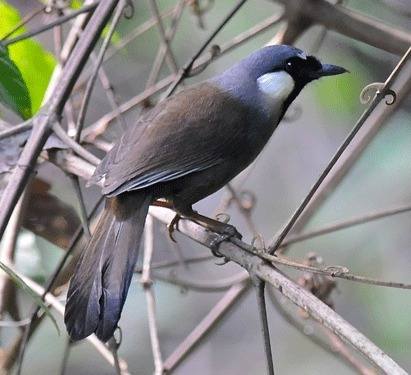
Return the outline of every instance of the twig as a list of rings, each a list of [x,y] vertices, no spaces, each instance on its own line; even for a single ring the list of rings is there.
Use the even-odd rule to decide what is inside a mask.
[[[2,42],[8,38],[21,28],[24,26],[31,20],[41,13],[46,9],[46,6],[43,6],[39,8],[34,10],[23,17],[20,22],[17,23],[9,32],[4,35],[1,39]]]
[[[96,166],[100,163],[100,159],[93,154],[87,150],[76,141],[70,137],[68,135],[60,125],[57,121],[52,125],[52,129],[59,139],[72,149],[73,151],[86,160]]]
[[[51,126],[57,119],[61,112],[75,82],[84,64],[95,44],[101,31],[106,23],[114,8],[117,4],[118,0],[108,0],[99,3],[92,16],[82,36],[73,51],[72,56],[67,62],[63,70],[59,84],[54,89],[49,101],[40,113],[33,118],[33,130],[20,156],[17,166],[12,173],[8,183],[1,196],[0,205],[2,209],[0,212],[0,240],[3,235],[4,231],[13,208],[22,192],[35,164],[37,158],[51,131]]]
[[[73,185],[73,189],[77,198],[77,200],[79,204],[80,218],[82,223],[83,229],[83,231],[88,238],[91,238],[91,234],[88,223],[87,212],[85,204],[83,195],[81,189],[80,183],[78,177],[73,175],[68,176],[71,180]]]
[[[322,183],[352,140],[361,128],[368,117],[386,95],[392,95],[391,86],[396,77],[411,55],[411,47],[410,47],[385,82],[381,90],[377,92],[369,107],[364,111],[354,127],[327,165],[302,202],[281,231],[279,235],[274,239],[269,247],[269,252],[274,253],[279,247],[301,214],[309,203],[316,192]]]
[[[282,265],[303,271],[312,273],[321,274],[335,278],[339,278],[371,285],[372,285],[403,289],[411,289],[411,284],[407,283],[389,281],[385,281],[373,278],[362,276],[352,274],[346,267],[340,266],[334,266],[332,265],[321,268],[311,266],[298,262],[292,260],[283,256],[277,256],[262,252],[251,251],[259,257],[271,263],[278,265]]]
[[[160,15],[156,1],[157,0],[148,0],[149,5],[152,13],[156,21],[157,26],[160,36],[161,41],[161,45],[165,50],[165,55],[169,68],[172,73],[176,73],[178,69],[178,66],[175,58],[170,46],[169,40],[162,21]]]
[[[309,204],[296,222],[293,228],[293,234],[302,230],[302,229],[319,207],[338,185],[361,155],[367,146],[374,138],[384,124],[395,112],[411,91],[411,64],[407,64],[392,86],[397,94],[397,100],[391,106],[378,106],[365,122],[361,130],[346,151],[340,158],[338,162],[318,190]],[[285,247],[282,247],[281,252],[285,251]]]
[[[2,44],[6,47],[10,45],[32,37],[49,30],[70,20],[80,15],[94,10],[97,6],[99,2],[95,2],[94,4],[86,5],[79,9],[71,13],[61,17],[53,21],[46,25],[40,27],[34,30],[17,36],[13,38],[7,39],[2,41]]]
[[[277,290],[295,304],[300,307],[339,337],[354,347],[358,352],[363,354],[366,358],[381,370],[391,374],[406,374],[406,372],[385,353],[331,309],[317,298],[278,271],[269,264],[261,263],[261,259],[257,256],[244,251],[245,248],[252,249],[250,246],[238,240],[231,239],[233,242],[224,241],[220,243],[218,250],[220,254],[237,263],[267,283],[274,286]],[[179,231],[205,246],[209,246],[219,240],[219,236],[211,233],[195,223],[185,220],[181,220],[178,227]],[[152,207],[149,212],[159,220],[163,222],[169,223],[174,216],[173,212],[164,208],[156,207]]]
[[[69,338],[67,338],[66,341],[63,354],[60,371],[60,375],[65,375],[69,357],[71,349],[71,345],[72,345]]]
[[[273,362],[269,328],[267,316],[265,296],[265,282],[260,280],[259,278],[254,278],[252,277],[257,299],[257,303],[261,325],[265,355],[266,359],[267,373],[269,375],[274,375],[274,367]]]
[[[33,124],[32,119],[30,119],[18,125],[13,126],[7,129],[0,132],[0,140],[26,131],[31,129]]]
[[[98,76],[98,72],[103,61],[104,55],[107,49],[116,27],[121,18],[123,10],[126,5],[126,0],[120,0],[107,33],[105,37],[94,65],[93,71],[87,85],[86,89],[84,93],[83,98],[77,120],[76,127],[76,132],[74,138],[76,142],[80,141],[81,132],[83,128],[86,113],[93,88]]]
[[[209,331],[240,298],[248,288],[250,284],[248,282],[244,282],[232,286],[212,309],[204,318],[164,362],[164,369],[166,372],[170,372],[175,369],[178,365],[193,349],[199,342]]]
[[[105,62],[112,58],[115,54],[121,50],[134,40],[150,29],[156,25],[157,21],[153,16],[152,18],[148,20],[140,25],[138,25],[135,29],[128,33],[128,35],[124,36],[121,41],[120,41],[114,45],[112,45],[105,56],[104,61]],[[176,13],[176,7],[172,7],[160,14],[160,18],[163,19],[172,15]]]
[[[287,322],[301,333],[301,332],[305,332],[305,333],[313,343],[317,345],[328,353],[339,359],[344,359],[343,363],[348,365],[362,375],[377,375],[373,368],[366,366],[358,360],[350,353],[348,351],[347,345],[338,337],[333,333],[319,324],[318,326],[330,341],[328,343],[318,335],[311,334],[307,334],[306,329],[308,323],[306,319],[297,318],[295,315],[285,309],[284,304],[280,302],[274,293],[275,289],[271,286],[268,290],[268,294],[272,303],[276,309],[283,318]],[[314,321],[309,323],[315,323]]]
[[[102,342],[93,334],[85,339],[90,342],[109,364],[114,367],[114,359],[112,354]],[[56,297],[49,293],[46,293],[44,300],[49,304],[62,316],[64,315],[64,305]],[[40,296],[44,295],[45,289],[38,284],[32,280],[19,273],[18,271],[14,270],[19,277],[23,279],[23,280],[34,292]],[[120,359],[121,368],[124,375],[128,374],[127,363],[122,359]]]
[[[216,28],[206,41],[202,44],[198,50],[192,57],[184,66],[180,71],[173,83],[168,89],[164,97],[169,97],[176,89],[180,83],[184,80],[189,73],[194,63],[200,55],[201,55],[211,42],[221,30],[231,19],[244,4],[248,0],[240,0],[237,4],[228,14],[223,20]]]
[[[116,110],[108,113],[103,116],[95,123],[91,125],[83,131],[83,140],[92,143],[96,137],[104,132],[108,124],[115,119],[118,114],[127,112],[143,102],[145,100],[170,85],[176,78],[176,76],[172,74],[152,86],[147,88],[142,92],[119,106],[118,111]],[[220,53],[216,56],[206,55],[203,57],[199,57],[194,64],[192,69],[196,71],[201,70],[212,61],[210,60],[219,58],[250,39],[272,27],[282,20],[283,15],[275,15],[267,19],[260,24],[255,26],[243,33],[237,36],[230,41],[222,45]]]
[[[411,205],[400,205],[402,206],[395,207],[374,212],[359,216],[351,219],[347,219],[316,229],[312,230],[308,232],[296,235],[291,236],[283,242],[280,248],[284,247],[316,237],[335,232],[340,230],[367,223],[384,218],[395,215],[405,213],[411,211]]]
[[[402,55],[408,48],[411,44],[411,35],[407,32],[396,29],[363,14],[356,12],[345,7],[332,4],[324,0],[276,0],[283,4],[292,12],[296,10],[303,10],[303,16],[312,23],[325,26],[329,30],[334,30],[341,34],[395,54]]]
[[[218,280],[206,281],[202,281],[180,277],[173,276],[168,276],[161,274],[157,272],[153,273],[153,277],[157,280],[169,283],[180,287],[189,289],[194,290],[200,292],[209,292],[224,291],[230,288],[234,285],[238,284],[247,280],[249,275],[244,271],[240,271],[234,275],[224,278]]]
[[[163,364],[158,333],[156,318],[154,293],[152,288],[151,273],[151,264],[154,248],[154,221],[152,215],[147,215],[144,232],[145,233],[144,250],[143,269],[141,279],[141,283],[143,286],[146,298],[148,320],[151,344],[155,370],[154,375],[163,375]]]
[[[172,55],[170,44],[176,33],[186,2],[186,0],[179,0],[175,9],[169,29],[165,33],[164,37],[162,38],[166,41],[161,44],[153,63],[151,71],[147,80],[146,87],[147,88],[153,85],[157,79],[161,69],[163,65],[164,60],[166,56],[171,54],[171,58],[175,61],[173,54]],[[155,4],[153,11],[155,14],[155,18],[159,26],[162,21],[158,11],[157,5]],[[171,72],[176,73],[178,69],[177,64],[173,65],[169,64]],[[161,32],[160,25],[158,30]],[[151,0],[154,2],[155,3],[155,0]]]

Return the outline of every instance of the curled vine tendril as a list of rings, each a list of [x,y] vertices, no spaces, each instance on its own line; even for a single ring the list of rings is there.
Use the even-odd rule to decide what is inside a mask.
[[[198,22],[198,26],[202,29],[206,28],[205,27],[204,25],[203,18],[204,14],[210,10],[214,3],[214,0],[206,0],[204,5],[200,5],[201,1],[199,0],[189,0],[188,3],[193,13],[197,18]]]
[[[127,0],[127,1],[123,9],[123,14],[124,18],[129,19],[133,18],[135,11],[135,9],[134,4],[132,0]]]
[[[221,52],[221,47],[215,44],[210,47],[209,51],[210,55],[210,59],[206,62],[189,71],[187,75],[188,77],[192,77],[197,75],[203,72],[215,59]]]
[[[387,96],[391,96],[392,100],[387,100],[384,102],[388,105],[391,105],[395,103],[397,97],[396,93],[392,89],[386,88],[385,87],[384,83],[379,82],[375,82],[368,85],[364,87],[360,94],[360,100],[362,104],[366,104],[370,102],[377,94],[381,94],[385,97]]]
[[[225,213],[218,213],[216,216],[216,220],[220,222],[222,222],[226,224],[230,221],[231,218],[229,214]]]

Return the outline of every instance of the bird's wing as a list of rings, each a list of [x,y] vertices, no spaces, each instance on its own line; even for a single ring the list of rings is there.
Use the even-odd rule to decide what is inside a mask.
[[[243,136],[248,110],[236,100],[229,95],[210,83],[205,82],[186,89],[159,104],[155,108],[140,119],[134,128],[127,130],[97,168],[91,182],[102,180],[103,194],[110,195],[116,195],[126,191],[140,189],[162,182],[170,181],[189,174],[209,168],[218,164],[228,156],[239,151],[238,146]]]

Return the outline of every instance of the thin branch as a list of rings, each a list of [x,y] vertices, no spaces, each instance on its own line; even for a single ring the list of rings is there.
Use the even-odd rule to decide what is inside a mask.
[[[311,23],[323,25],[329,30],[333,30],[341,34],[395,54],[402,55],[408,49],[411,44],[411,34],[401,30],[396,29],[377,20],[342,6],[332,4],[324,0],[276,0],[285,5],[286,9],[293,19],[292,14],[296,12],[301,15]]]
[[[26,131],[31,129],[33,125],[32,119],[30,119],[18,125],[15,125],[7,129],[0,132],[0,140]]]
[[[168,86],[176,79],[175,75],[171,74],[154,85],[148,88],[139,94],[119,106],[118,110],[112,111],[103,116],[95,123],[83,130],[83,140],[92,143],[96,137],[104,133],[109,123],[114,120],[119,113],[124,113],[129,111]],[[274,26],[283,19],[283,15],[274,15],[261,22],[261,23],[238,35],[228,42],[222,45],[220,53],[216,55],[208,54],[198,58],[194,64],[192,70],[194,71],[203,70],[211,61],[220,57],[231,51],[235,48],[263,32]]]
[[[259,278],[255,278],[253,281],[257,299],[257,303],[261,325],[263,339],[267,370],[267,375],[274,375],[274,367],[273,362],[271,345],[269,329],[268,321],[267,316],[265,296],[265,282],[261,281]]]
[[[397,94],[397,99],[391,106],[378,106],[366,121],[361,130],[346,151],[340,158],[336,165],[327,177],[293,227],[293,233],[300,232],[318,208],[327,198],[347,174],[366,148],[389,118],[394,114],[401,104],[408,96],[411,91],[411,64],[407,64],[392,86]],[[278,250],[283,252],[287,249],[284,247]]]
[[[19,22],[7,33],[0,39],[2,43],[4,41],[25,25],[34,18],[41,13],[45,11],[46,7],[47,6],[41,6],[41,7],[32,11],[23,17],[20,22]]]
[[[234,285],[238,284],[247,280],[249,276],[246,272],[242,271],[228,277],[210,281],[198,280],[191,279],[184,277],[178,277],[174,275],[168,276],[161,274],[157,272],[153,273],[153,277],[157,280],[169,283],[180,287],[189,289],[194,290],[200,292],[208,292],[225,291],[230,288]]]
[[[195,62],[225,25],[230,21],[233,17],[245,3],[248,0],[240,0],[216,28],[208,38],[200,47],[198,50],[192,57],[184,66],[180,71],[173,83],[168,89],[164,97],[169,97],[175,91],[178,86],[187,76],[190,72]]]
[[[170,372],[176,368],[179,364],[194,348],[200,341],[226,313],[240,298],[249,287],[249,282],[242,282],[231,287],[219,301],[193,330],[164,362],[164,371]]]
[[[163,43],[161,44],[153,63],[151,71],[147,80],[146,87],[147,88],[153,85],[156,81],[160,73],[165,57],[171,53],[171,58],[175,60],[173,55],[171,51],[170,43],[174,37],[179,25],[180,20],[187,0],[179,0],[175,9],[175,11],[172,17],[171,24],[169,28],[165,33],[163,37],[165,44]],[[154,5],[153,13],[155,11],[155,17],[158,23],[158,25],[162,24],[161,18],[158,12],[157,5]],[[172,72],[176,73],[178,69],[177,65],[170,65],[169,63]],[[161,33],[160,26],[159,28]]]
[[[221,242],[218,250],[220,254],[235,262],[267,283],[274,286],[277,290],[295,304],[300,307],[339,337],[354,347],[358,352],[363,354],[366,358],[381,370],[387,373],[406,374],[406,372],[385,353],[347,322],[343,319],[334,311],[313,295],[278,271],[269,264],[261,263],[261,259],[257,255],[251,254],[243,249],[253,250],[250,246],[238,240],[232,239],[233,242],[225,241]],[[196,241],[208,247],[220,240],[220,236],[214,234],[208,231],[197,224],[186,220],[181,220],[178,227],[179,231]],[[166,223],[170,222],[174,216],[173,211],[158,207],[150,207],[150,213],[159,220]]]
[[[38,284],[32,280],[21,274],[18,271],[14,270],[19,277],[23,279],[23,280],[34,292],[40,296],[44,296],[44,300],[49,304],[62,316],[64,316],[64,305],[59,301],[57,297],[49,293],[45,293],[45,289]],[[86,338],[102,356],[110,365],[114,367],[114,359],[112,354],[108,348],[107,348],[94,334]],[[128,367],[126,362],[122,359],[119,359],[122,370],[122,374],[124,375],[128,374]]]
[[[86,113],[91,95],[93,89],[98,76],[98,72],[103,61],[104,55],[109,45],[111,39],[114,33],[116,27],[121,18],[123,10],[126,5],[126,0],[120,0],[118,5],[114,13],[113,18],[103,42],[101,47],[95,64],[94,65],[93,71],[87,85],[86,89],[84,93],[83,98],[77,120],[76,127],[76,132],[74,138],[75,142],[79,142],[84,123]]]
[[[143,268],[141,279],[141,283],[143,286],[146,298],[148,319],[151,344],[155,369],[154,374],[157,375],[162,375],[164,370],[158,334],[158,330],[156,318],[154,292],[152,287],[151,274],[151,263],[154,250],[154,221],[152,215],[147,215],[144,232],[145,232]]]
[[[87,150],[68,135],[60,125],[57,121],[52,126],[54,132],[58,138],[62,141],[76,153],[87,161],[91,163],[96,166],[100,163],[100,159],[93,154]]]
[[[356,371],[362,375],[377,375],[376,371],[370,367],[365,366],[361,361],[354,357],[347,347],[347,344],[343,342],[340,338],[326,328],[317,323],[318,326],[330,341],[328,343],[318,335],[314,335],[313,333],[307,333],[307,319],[302,320],[302,319],[295,316],[291,312],[287,311],[283,303],[280,302],[274,292],[276,290],[271,286],[268,290],[268,294],[272,303],[283,319],[301,333],[302,332],[315,344],[317,345],[328,353],[343,361],[342,362],[349,365]]]
[[[105,62],[112,58],[116,54],[134,40],[149,30],[156,25],[157,21],[153,16],[152,18],[139,25],[125,36],[119,42],[114,45],[112,45],[105,56],[104,61]],[[160,14],[160,19],[164,19],[176,13],[176,7],[172,7]]]
[[[165,49],[165,55],[169,68],[172,73],[176,73],[178,69],[178,66],[170,45],[163,23],[161,19],[159,10],[157,5],[156,0],[148,0],[149,5],[152,13],[156,21],[158,30],[160,35],[161,42],[161,46]]]
[[[280,247],[280,248],[284,247],[300,242],[320,236],[359,225],[367,223],[384,218],[395,215],[405,213],[411,211],[411,205],[402,205],[397,207],[396,207],[365,214],[351,219],[346,219],[308,232],[297,235],[293,235],[284,241]]]
[[[85,235],[90,239],[91,238],[91,234],[88,223],[87,212],[85,204],[83,195],[78,177],[73,175],[68,176],[71,180],[73,185],[73,189],[77,198],[77,200],[79,205],[80,217]]]
[[[3,46],[7,47],[12,44],[19,42],[32,37],[49,30],[70,20],[80,15],[94,10],[98,6],[98,2],[89,5],[85,5],[85,6],[71,13],[61,17],[53,21],[46,25],[40,27],[32,31],[16,36],[17,37],[7,39],[2,41]]]
[[[369,107],[364,112],[350,133],[338,149],[304,199],[297,209],[293,214],[285,226],[275,238],[269,247],[269,252],[274,253],[278,249],[285,238],[306,207],[309,203],[320,186],[339,159],[363,125],[369,116],[381,101],[383,99],[388,95],[392,95],[391,86],[396,77],[409,59],[411,55],[411,47],[410,47],[385,82],[381,90],[377,92]]]
[[[71,90],[99,36],[113,10],[117,4],[118,0],[107,0],[99,3],[92,15],[86,28],[79,41],[74,49],[71,57],[67,62],[63,69],[59,83],[55,88],[48,102],[40,113],[33,118],[33,130],[20,156],[17,166],[11,174],[8,183],[1,196],[0,205],[2,209],[0,212],[0,238],[2,237],[9,218],[13,209],[19,198],[33,169],[38,156],[42,148],[51,132],[51,124],[55,123],[60,115]]]

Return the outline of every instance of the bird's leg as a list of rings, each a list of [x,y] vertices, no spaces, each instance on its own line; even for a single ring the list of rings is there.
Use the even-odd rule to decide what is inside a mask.
[[[161,200],[157,200],[159,199],[155,200],[151,203],[154,206],[166,208],[173,209],[174,207],[172,203],[172,202]]]

